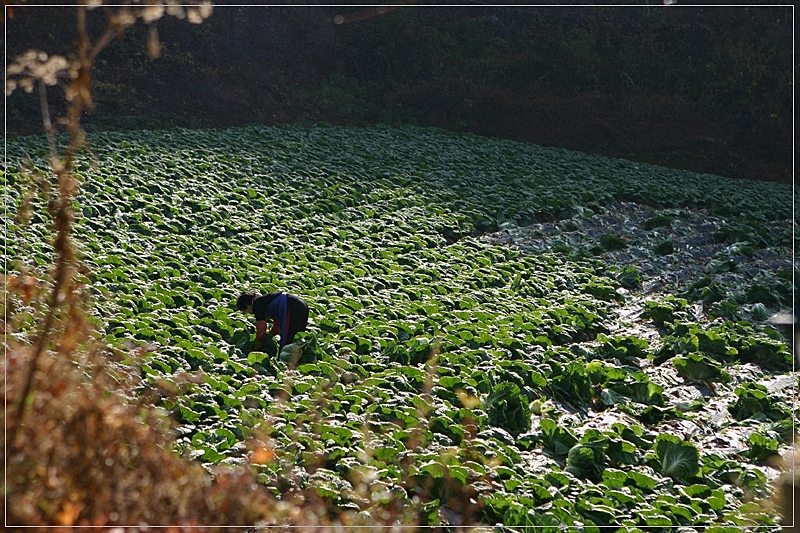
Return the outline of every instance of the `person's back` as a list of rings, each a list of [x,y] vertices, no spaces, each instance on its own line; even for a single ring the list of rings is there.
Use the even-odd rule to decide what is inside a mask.
[[[256,343],[262,343],[267,334],[272,335],[280,335],[280,349],[291,343],[298,332],[306,330],[308,318],[308,307],[299,296],[278,291],[260,295],[253,293],[242,293],[237,300],[237,308],[242,311],[254,314],[256,319]],[[266,328],[268,319],[273,320],[273,326],[268,333]]]

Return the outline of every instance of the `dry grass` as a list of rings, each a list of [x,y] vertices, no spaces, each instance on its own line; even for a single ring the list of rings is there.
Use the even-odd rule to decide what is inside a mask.
[[[246,469],[220,471],[214,478],[197,463],[180,458],[172,452],[168,419],[154,409],[129,403],[118,391],[109,387],[113,382],[105,369],[89,362],[86,357],[65,357],[57,351],[48,351],[33,379],[32,391],[24,421],[14,419],[15,409],[6,410],[5,427],[17,427],[14,440],[4,443],[3,453],[7,458],[7,525],[72,526],[153,525],[191,526],[214,525],[253,525],[269,515],[274,503]],[[7,406],[16,406],[30,366],[30,348],[22,345],[8,346],[4,370],[8,385],[3,398]]]
[[[5,266],[2,328],[5,356],[2,364],[5,438],[2,445],[5,471],[5,514],[7,526],[167,526],[184,531],[206,526],[303,523],[291,506],[277,501],[255,479],[250,468],[226,469],[210,474],[199,464],[174,454],[169,418],[157,409],[129,399],[133,384],[123,372],[114,372],[113,355],[99,339],[86,315],[91,306],[84,271],[72,233],[75,204],[80,185],[71,172],[74,155],[85,145],[80,115],[92,106],[91,67],[102,48],[138,20],[153,22],[165,14],[152,6],[107,8],[108,26],[97,39],[91,39],[86,28],[86,6],[77,7],[78,46],[75,60],[31,50],[16,59],[7,70],[6,91],[39,89],[44,130],[50,138],[51,174],[28,173],[31,189],[24,197],[16,218],[22,229],[35,212],[51,221],[53,264],[40,268],[28,264],[25,257]],[[51,117],[47,102],[47,87],[57,85],[59,79],[67,78],[67,114],[64,118]],[[188,16],[190,22],[199,23],[211,13],[209,7],[179,9],[168,14]],[[62,126],[69,135],[69,143],[59,150],[55,135]]]

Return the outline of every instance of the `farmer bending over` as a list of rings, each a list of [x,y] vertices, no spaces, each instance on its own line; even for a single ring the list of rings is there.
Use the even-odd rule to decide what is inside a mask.
[[[256,318],[256,343],[259,344],[265,340],[267,334],[272,335],[280,334],[279,350],[291,343],[297,332],[306,330],[308,315],[308,306],[300,297],[282,292],[272,292],[264,295],[257,295],[253,293],[242,293],[237,300],[237,309],[247,313],[253,313]],[[267,333],[267,319],[273,319],[272,329]]]

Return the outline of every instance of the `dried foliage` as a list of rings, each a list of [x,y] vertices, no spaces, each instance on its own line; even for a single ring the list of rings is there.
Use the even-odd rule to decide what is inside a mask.
[[[11,429],[9,442],[14,443],[17,431],[23,422],[34,380],[42,354],[49,349],[53,339],[58,338],[58,354],[70,357],[87,331],[83,309],[86,305],[82,289],[84,285],[77,277],[80,267],[72,237],[75,199],[79,191],[79,183],[72,171],[73,158],[84,145],[85,136],[79,120],[83,112],[92,107],[91,84],[91,68],[96,57],[109,42],[141,18],[152,23],[163,15],[164,8],[156,6],[123,6],[115,8],[106,7],[108,26],[93,45],[86,24],[86,11],[99,6],[102,2],[85,2],[77,8],[77,57],[71,60],[61,56],[50,56],[44,51],[28,50],[7,66],[6,95],[20,87],[28,93],[39,87],[44,130],[50,138],[50,162],[55,181],[52,185],[46,177],[34,173],[33,180],[46,204],[47,213],[52,221],[54,255],[49,299],[43,304],[46,310],[32,346],[27,376],[24,380]],[[50,115],[45,87],[57,85],[59,78],[70,78],[64,93],[68,104],[67,115],[54,123]],[[165,10],[170,14],[182,18],[191,12],[190,21],[200,22],[211,14],[210,5],[186,8],[170,3]],[[64,126],[70,140],[62,150],[57,146],[56,135],[59,126]],[[19,212],[22,222],[30,217],[30,194]],[[35,275],[19,278],[24,281],[11,280],[12,289],[21,283],[30,287]],[[23,273],[27,270],[26,265],[18,265],[17,269]],[[13,327],[6,316],[6,328]]]
[[[6,355],[2,369],[5,381],[3,422],[8,434],[2,445],[6,464],[6,525],[55,526],[168,525],[172,526],[231,525],[253,525],[269,515],[275,517],[273,500],[246,469],[218,471],[212,476],[198,464],[179,457],[171,450],[169,420],[156,409],[128,401],[131,383],[109,364],[113,358],[96,335],[87,317],[90,301],[85,283],[86,277],[72,233],[75,200],[80,186],[72,172],[72,159],[85,143],[79,116],[91,106],[91,65],[102,48],[139,18],[150,24],[166,13],[198,24],[212,13],[210,3],[188,8],[179,5],[106,8],[109,26],[93,45],[86,30],[86,10],[99,6],[95,1],[78,7],[78,54],[73,60],[30,49],[7,67],[6,94],[20,88],[31,93],[38,86],[42,100],[43,126],[50,139],[52,177],[28,171],[31,189],[24,199],[17,216],[22,224],[38,212],[52,220],[53,260],[49,273],[29,264],[5,265],[6,272],[17,272],[5,278],[3,329]],[[61,79],[69,80],[65,92],[68,103],[67,116],[53,122],[47,106],[46,87],[57,85]],[[67,146],[58,148],[55,135],[61,126],[70,134]]]
[[[271,499],[246,470],[222,470],[213,478],[201,465],[179,457],[171,451],[167,419],[155,409],[128,403],[119,392],[111,374],[85,352],[66,353],[58,347],[45,352],[34,378],[24,420],[15,419],[15,411],[9,410],[4,421],[7,427],[18,427],[14,438],[3,451],[7,458],[8,506],[8,525],[66,526],[155,525],[253,525],[269,514]],[[7,348],[5,372],[8,383],[4,396],[5,405],[18,405],[30,367],[30,346],[12,342]],[[99,358],[109,355],[94,351]]]

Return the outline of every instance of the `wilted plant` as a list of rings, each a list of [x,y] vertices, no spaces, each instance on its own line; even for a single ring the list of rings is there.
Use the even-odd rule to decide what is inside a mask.
[[[7,386],[4,390],[4,424],[8,431],[2,447],[6,462],[7,525],[60,526],[102,526],[136,524],[199,526],[209,524],[252,525],[278,513],[269,512],[271,499],[256,483],[248,470],[220,470],[213,478],[198,464],[182,459],[172,452],[168,419],[155,409],[128,401],[131,385],[113,368],[115,355],[104,347],[86,316],[90,305],[85,268],[73,238],[74,204],[80,185],[73,173],[73,158],[83,148],[85,140],[79,117],[92,106],[91,68],[96,55],[114,38],[140,19],[150,24],[166,13],[199,23],[210,14],[211,6],[124,6],[106,9],[109,21],[105,32],[92,44],[86,28],[86,12],[100,3],[84,3],[77,8],[78,52],[73,60],[33,50],[24,53],[7,67],[6,93],[20,88],[30,93],[39,88],[44,129],[50,141],[49,161],[54,180],[40,171],[27,169],[31,189],[24,197],[17,216],[23,228],[33,215],[50,217],[53,259],[48,273],[18,257],[16,265],[7,265],[4,292],[4,331],[6,355],[3,371]],[[69,80],[65,95],[68,103],[67,116],[53,121],[48,108],[46,90],[64,78]],[[58,148],[56,134],[61,126],[69,133],[66,147]],[[151,43],[158,37],[152,30]]]

